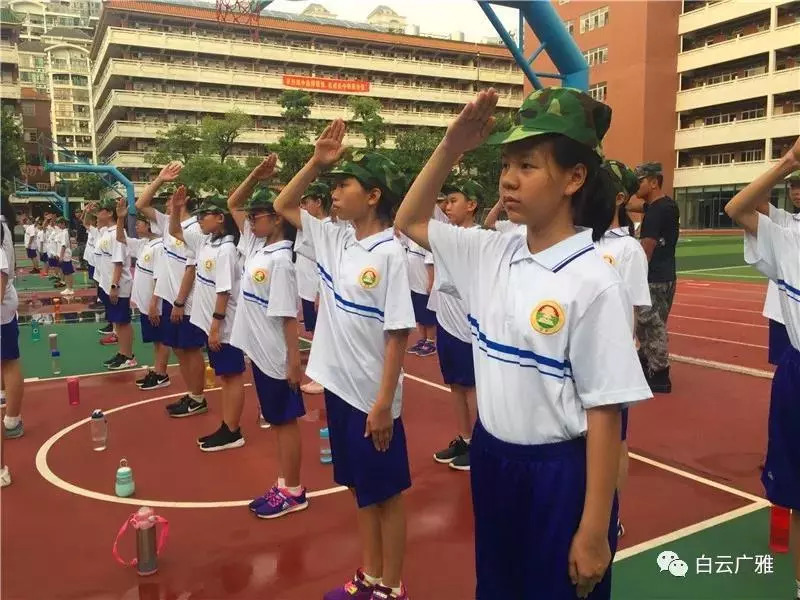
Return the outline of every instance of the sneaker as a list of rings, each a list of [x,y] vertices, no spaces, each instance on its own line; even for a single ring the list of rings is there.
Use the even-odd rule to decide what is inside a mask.
[[[433,355],[437,353],[437,349],[435,343],[427,339],[416,353],[419,357],[425,357]]]
[[[258,420],[258,424],[259,428],[264,429],[269,429],[272,425],[268,422],[267,422],[263,415],[260,415]]]
[[[64,290],[60,292],[60,295],[65,296],[70,296],[75,294],[75,293],[72,289],[68,288],[65,288]]]
[[[110,358],[102,362],[103,366],[107,367],[117,361],[121,355],[120,353],[117,353]]]
[[[0,469],[0,487],[6,487],[12,483],[10,472],[7,466]]]
[[[38,274],[40,273],[40,269],[36,268],[31,268],[30,272],[28,273],[33,274]]]
[[[434,454],[434,461],[445,464],[451,463],[455,458],[469,452],[469,444],[460,435],[456,439],[452,440],[447,448],[439,451]]]
[[[301,391],[308,394],[312,395],[321,394],[325,391],[322,385],[312,380],[300,386]]]
[[[167,404],[165,408],[167,412],[171,412],[176,409],[183,404],[188,402],[190,398],[188,394],[186,394],[175,402]]]
[[[287,491],[274,486],[265,499],[266,501],[258,506],[254,511],[257,517],[264,519],[274,519],[288,514],[294,512],[305,510],[308,506],[305,487],[302,491],[300,495],[294,496]]]
[[[153,372],[151,378],[139,387],[142,391],[146,391],[160,388],[169,387],[171,382],[170,381],[169,375],[160,375]]]
[[[418,342],[411,347],[407,349],[407,353],[410,354],[418,354],[418,353],[422,348],[425,345],[426,341],[425,339],[420,339]]]
[[[299,351],[302,353],[306,353],[310,351],[311,347],[311,342],[301,338],[300,340],[299,338]]]
[[[188,395],[182,398],[180,404],[175,409],[169,410],[169,416],[175,418],[182,418],[192,416],[198,414],[205,414],[208,410],[207,401],[204,399],[200,401],[192,400]]]
[[[466,452],[456,457],[454,460],[449,463],[449,467],[456,470],[466,471],[470,471],[470,457],[469,446]]]
[[[196,440],[198,446],[202,446],[205,442],[209,440],[219,433],[222,429],[227,429],[227,426],[223,420],[220,427],[216,431],[211,434],[200,437]]]
[[[394,594],[391,589],[380,585],[376,586],[373,590],[372,595],[370,600],[408,600],[408,595],[405,588],[401,583],[401,593],[398,595]]]
[[[376,586],[369,585],[364,579],[364,575],[362,570],[358,569],[352,580],[348,581],[342,586],[328,592],[324,595],[323,600],[371,600],[373,592]]]
[[[104,304],[100,302],[96,301],[93,302],[88,305],[89,310],[90,309],[99,309],[104,308]]]
[[[671,393],[671,381],[669,375],[669,366],[659,371],[647,371],[647,381],[653,393],[662,393],[666,394]]]
[[[618,531],[618,539],[623,537],[625,534],[625,529],[620,520],[618,519],[617,525]]]
[[[118,338],[115,333],[111,333],[106,335],[99,340],[100,345],[113,345],[118,343]]]
[[[113,326],[110,322],[107,325],[97,330],[99,334],[109,334],[113,333]],[[99,306],[101,307],[105,306],[101,303],[99,303]]]
[[[24,427],[23,422],[20,418],[20,420],[14,428],[9,428],[4,425],[3,426],[5,437],[7,439],[16,439],[22,437],[24,434]]]
[[[62,281],[58,281],[54,283],[53,287],[56,288],[66,288],[66,283]]]
[[[127,357],[121,354],[117,354],[117,359],[113,362],[107,365],[108,370],[122,370],[131,368],[136,367],[138,363],[133,356]]]
[[[0,409],[5,409],[6,405],[6,400],[5,396],[0,396]]]
[[[140,388],[151,378],[154,373],[155,372],[149,369],[148,370],[143,378],[141,378],[136,380],[135,383]]]
[[[204,452],[214,452],[237,448],[241,447],[245,444],[245,440],[241,434],[240,427],[236,431],[232,431],[226,426],[222,427],[210,437],[206,439],[204,443],[200,446],[200,450]]]

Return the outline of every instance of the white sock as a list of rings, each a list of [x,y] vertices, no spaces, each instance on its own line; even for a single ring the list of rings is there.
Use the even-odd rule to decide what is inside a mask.
[[[381,582],[381,578],[379,577],[374,577],[370,575],[365,572],[363,572],[364,581],[369,585],[371,586],[375,586],[380,584]]]
[[[283,486],[283,489],[287,491],[293,496],[297,497],[301,494],[303,489],[302,486],[297,486],[293,487]]]
[[[5,416],[3,420],[6,429],[12,429],[16,427],[19,423],[21,421],[21,417],[13,417]]]
[[[463,441],[470,445],[471,442],[471,437],[464,437],[462,436]]]
[[[202,394],[196,395],[191,393],[187,394],[189,395],[190,399],[196,402],[200,402],[204,400],[204,395]]]
[[[282,489],[286,487],[286,483],[284,478],[283,477],[279,477],[277,481],[277,487],[282,488]]]
[[[402,586],[400,587],[391,588],[392,593],[396,596],[399,597],[402,593]]]

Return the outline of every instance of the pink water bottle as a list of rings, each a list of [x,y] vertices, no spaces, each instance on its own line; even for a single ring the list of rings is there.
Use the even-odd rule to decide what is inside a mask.
[[[69,405],[73,406],[77,406],[80,402],[79,381],[79,377],[67,377],[67,385]]]
[[[155,514],[154,510],[149,507],[141,507],[137,512],[130,515],[118,533],[112,548],[112,554],[119,563],[128,566],[135,566],[139,575],[144,576],[155,574],[158,570],[157,557],[162,551],[168,535],[169,526],[167,520]],[[136,532],[137,557],[129,562],[121,558],[118,552],[118,542],[129,526],[133,527]],[[160,535],[157,536],[157,524],[162,524]]]

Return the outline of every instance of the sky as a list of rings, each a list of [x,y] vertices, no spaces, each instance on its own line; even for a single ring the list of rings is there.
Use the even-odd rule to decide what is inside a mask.
[[[285,0],[276,0],[269,5],[268,10],[296,13],[302,12],[312,1],[321,4],[340,19],[366,22],[367,15],[377,6],[381,4],[388,6],[407,19],[408,25],[419,25],[421,33],[449,34],[458,31],[464,32],[466,41],[478,42],[485,37],[497,37],[496,32],[475,0]],[[494,10],[509,30],[514,31],[518,28],[518,13],[515,9],[495,6]]]

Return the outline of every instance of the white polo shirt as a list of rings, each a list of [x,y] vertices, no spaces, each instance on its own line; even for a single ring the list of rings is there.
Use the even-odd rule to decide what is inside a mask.
[[[72,253],[70,233],[68,229],[66,228],[58,231],[57,242],[57,256],[61,257],[61,249],[64,248],[63,258],[59,258],[63,262],[70,262],[72,259]]]
[[[195,253],[190,250],[184,242],[175,238],[169,234],[169,216],[154,210],[156,219],[155,223],[157,228],[163,233],[163,248],[164,256],[162,276],[157,279],[155,293],[159,297],[173,305],[176,300],[187,265],[188,267],[196,264]],[[180,223],[185,235],[188,231],[203,235],[196,217],[190,217]],[[194,286],[185,299],[184,315],[191,316],[194,291]]]
[[[197,257],[197,262],[193,296],[194,308],[189,321],[205,332],[209,333],[218,294],[227,292],[229,296],[225,313],[226,317],[220,324],[220,343],[229,343],[238,300],[241,271],[239,263],[239,254],[232,235],[228,235],[214,240],[209,236],[195,230],[184,229],[185,246]]]
[[[15,273],[14,269],[13,244],[10,256],[5,243],[4,246],[0,251],[0,270],[7,275],[7,282],[0,311],[0,324],[4,325],[12,321],[17,314],[18,304],[18,296],[14,284]],[[1,226],[4,230],[4,241],[11,238],[11,233],[4,221]]]
[[[297,282],[298,293],[301,298],[308,301],[315,301],[319,293],[321,281],[317,267],[314,252],[310,242],[307,242],[302,230],[298,230],[294,245],[295,255],[295,270]],[[325,217],[321,222],[326,223],[330,222],[342,224],[346,222],[334,222],[329,217]]]
[[[26,248],[36,248],[36,236],[37,230],[34,224],[30,224],[25,227],[25,238],[24,240]]]
[[[118,285],[119,287],[119,296],[127,298],[131,297],[133,284],[131,272],[131,256],[133,256],[127,244],[119,243],[116,239],[116,227],[113,227],[114,235],[112,250],[111,265],[112,271],[109,275],[109,285],[113,279],[113,270],[117,264],[122,264],[121,274]]]
[[[618,274],[595,252],[590,230],[583,230],[544,251],[531,255],[524,237],[486,230],[458,228],[433,221],[429,223],[429,237],[440,278],[465,302],[471,327],[479,415],[483,425],[493,436],[510,443],[532,445],[558,442],[584,436],[587,430],[586,410],[600,406],[632,403],[652,397],[630,336],[628,302]]]
[[[46,251],[49,256],[56,256],[56,237],[58,233],[57,228],[53,226],[48,226],[45,230],[45,241]]]
[[[395,238],[391,228],[357,241],[353,228],[320,221],[301,209],[302,228],[306,242],[311,245],[322,281],[319,316],[306,375],[362,412],[368,413],[376,402],[384,367],[386,331],[410,329],[416,325],[410,294],[407,263],[402,246]],[[392,408],[393,419],[399,417],[402,409],[402,371],[395,390]]]
[[[407,254],[410,290],[416,293],[424,295],[428,295],[428,288],[429,280],[426,259],[433,265],[433,257],[431,253],[420,246],[410,239],[406,237],[404,246]]]
[[[158,264],[163,258],[163,237],[158,237],[151,239],[126,237],[127,243],[130,255],[136,258],[136,267],[133,278],[131,297],[132,302],[138,307],[140,313],[149,315],[149,308],[153,293],[154,286],[153,282],[158,268]]]
[[[297,286],[292,255],[293,244],[291,240],[284,240],[270,245],[254,248],[246,259],[230,343],[242,349],[256,366],[265,374],[274,379],[285,380],[287,375],[287,346],[284,331],[284,317],[297,317]]]
[[[621,227],[606,231],[603,237],[594,243],[602,259],[614,267],[621,277],[625,291],[632,307],[651,306],[651,301],[648,280],[648,262],[647,257],[639,241],[632,237],[627,227]],[[631,316],[631,329],[635,327],[632,311],[628,311]]]
[[[95,246],[98,234],[98,229],[94,226],[89,226],[87,229],[87,240],[83,255],[83,259],[87,261],[88,265],[95,266]]]
[[[765,215],[759,214],[757,237],[746,234],[749,243],[754,244],[756,256],[745,254],[745,260],[778,285],[780,307],[790,342],[795,349],[800,350],[800,259],[800,229],[783,227]]]
[[[527,236],[527,224],[518,224],[513,222],[509,220],[500,220],[495,222],[495,230],[501,233],[513,233],[522,235]]]
[[[43,230],[37,227],[36,232],[36,247],[40,253],[45,252],[44,247],[45,234]]]
[[[464,302],[452,285],[443,284],[437,270],[435,274],[433,290],[431,294],[431,300],[436,299],[436,313],[438,324],[450,334],[465,343],[472,343],[472,337],[471,330],[467,315],[467,310]],[[470,229],[480,229],[479,225],[473,225]],[[429,300],[428,308],[433,309]],[[430,263],[434,263],[431,255]]]
[[[116,226],[100,227],[95,250],[95,271],[94,278],[105,292],[109,294],[113,267],[112,260],[112,256],[116,234]]]
[[[761,315],[769,319],[783,324],[784,320],[782,315],[780,301],[778,284],[771,279],[768,284],[764,307]],[[800,231],[800,214],[793,214],[769,204],[769,218],[780,226]],[[755,241],[751,236],[745,235],[744,247],[745,259],[749,264],[754,264],[757,260],[757,250]]]

